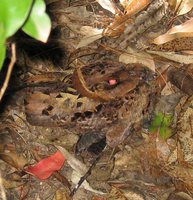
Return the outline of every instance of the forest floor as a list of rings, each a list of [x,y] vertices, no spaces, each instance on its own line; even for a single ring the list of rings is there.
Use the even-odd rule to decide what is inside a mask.
[[[52,31],[48,43],[44,44],[34,40],[20,32],[14,38],[17,49],[17,61],[7,91],[1,104],[0,119],[0,200],[37,200],[145,200],[193,200],[193,56],[192,52],[193,46],[192,32],[193,22],[193,15],[191,1],[184,1],[184,8],[179,15],[180,6],[175,5],[179,1],[164,1],[160,0],[146,1],[124,1],[122,5],[117,1],[102,0],[104,1],[85,0],[81,1],[47,0],[47,11],[52,21]],[[90,123],[89,119],[90,115],[94,116],[99,105],[107,110],[103,115],[113,115],[117,113],[118,120],[111,123],[105,130],[113,129],[113,134],[109,134],[106,139],[96,140],[90,133],[80,141],[79,129],[73,120],[78,120],[80,113],[84,112],[86,126]],[[125,95],[125,90],[130,94],[130,101],[126,122],[121,126],[116,126],[119,121],[123,122],[121,116],[125,114],[121,109],[112,114],[111,99],[107,99],[109,94],[115,94],[115,102]],[[117,89],[114,85],[121,86],[121,78],[128,71],[132,77],[124,86]],[[93,92],[87,84],[91,83],[101,80],[95,89],[102,87],[103,92]],[[73,73],[85,65],[90,69],[74,77]],[[98,132],[101,122],[95,120],[93,132]],[[103,72],[97,71],[101,64],[108,67]],[[77,88],[72,86],[73,78],[79,80]],[[116,73],[111,72],[111,65],[119,69]],[[142,66],[147,68],[146,72],[138,70]],[[110,86],[105,86],[107,77]],[[1,77],[5,77],[6,71],[1,73]],[[74,116],[68,121],[68,115]],[[78,106],[75,111],[74,105]]]

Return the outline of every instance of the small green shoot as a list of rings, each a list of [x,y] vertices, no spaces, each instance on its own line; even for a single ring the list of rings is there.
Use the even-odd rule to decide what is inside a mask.
[[[173,120],[173,116],[170,114],[168,114],[158,113],[155,117],[150,127],[150,131],[153,132],[159,132],[160,136],[164,139],[168,139],[172,135],[172,131],[170,127]]]

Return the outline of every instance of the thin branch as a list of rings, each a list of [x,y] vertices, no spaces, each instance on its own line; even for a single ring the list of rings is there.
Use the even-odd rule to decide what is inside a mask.
[[[4,82],[2,87],[0,91],[0,101],[1,101],[4,94],[8,86],[8,85],[11,75],[14,65],[16,61],[16,48],[14,42],[11,46],[12,55],[10,65],[9,63],[7,74]]]

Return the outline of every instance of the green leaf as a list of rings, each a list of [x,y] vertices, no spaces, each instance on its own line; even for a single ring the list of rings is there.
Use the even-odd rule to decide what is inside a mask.
[[[46,6],[44,1],[42,0],[36,0],[33,6],[32,11],[28,20],[22,29],[24,32],[38,40],[43,41],[41,42],[46,42],[49,36],[51,29],[51,22],[49,17],[45,12],[45,10]]]
[[[6,43],[5,32],[4,25],[0,20],[0,69],[1,71],[4,61],[6,52],[6,48],[5,43]]]
[[[151,132],[155,132],[159,131],[160,135],[163,139],[165,139],[169,138],[172,134],[172,130],[170,128],[171,122],[172,124],[173,116],[171,114],[167,114],[167,115],[162,113],[158,113],[155,117],[151,125],[150,130]]]
[[[4,61],[6,52],[6,48],[4,44],[1,44],[0,49],[0,69],[1,71]]]
[[[166,139],[167,139],[172,136],[172,130],[167,126],[164,125],[160,127],[160,134],[161,138]]]
[[[28,16],[32,3],[33,0],[0,0],[0,22],[3,23],[3,26],[5,30],[5,37],[7,38],[11,36],[16,33],[16,32],[23,24]]]

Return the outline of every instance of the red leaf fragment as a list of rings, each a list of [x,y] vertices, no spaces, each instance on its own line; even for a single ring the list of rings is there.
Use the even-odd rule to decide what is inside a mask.
[[[63,166],[65,159],[65,158],[61,152],[59,151],[56,152],[56,153],[42,160],[35,165],[33,166],[29,166],[26,171],[32,174],[42,180],[49,178],[54,172],[59,170]]]

